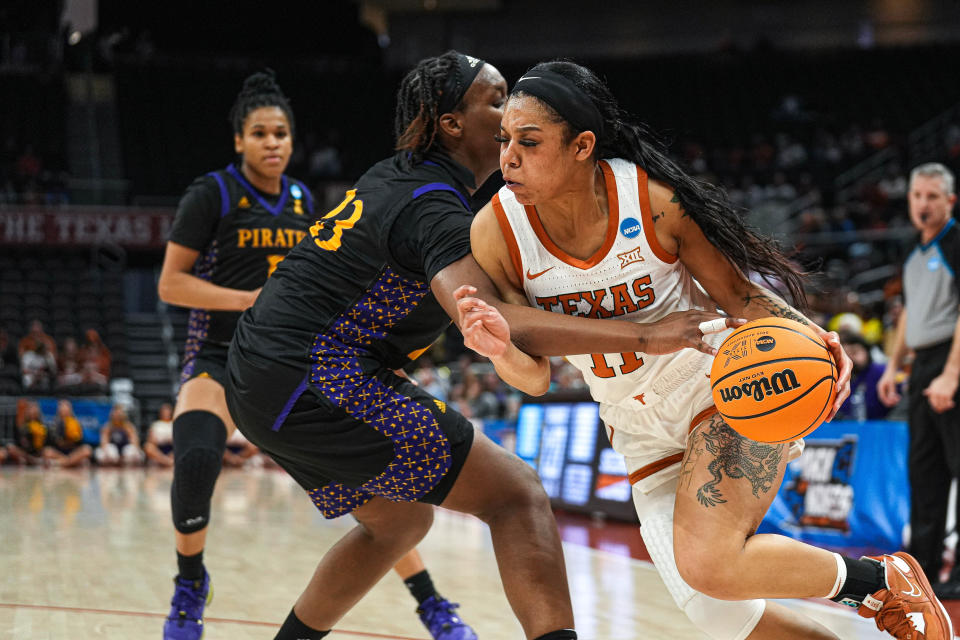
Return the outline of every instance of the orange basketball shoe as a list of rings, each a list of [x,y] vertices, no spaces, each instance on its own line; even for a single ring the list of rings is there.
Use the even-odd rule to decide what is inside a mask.
[[[934,594],[930,584],[916,560],[907,553],[899,552],[893,554],[866,558],[882,563],[884,569],[886,588],[866,596],[858,610],[859,615],[874,619],[879,630],[885,631],[899,640],[952,640],[953,628],[951,620],[943,606]]]

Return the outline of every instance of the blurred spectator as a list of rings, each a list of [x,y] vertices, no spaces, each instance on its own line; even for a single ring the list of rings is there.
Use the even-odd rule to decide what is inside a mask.
[[[845,155],[856,159],[863,155],[865,147],[863,136],[860,126],[855,123],[850,126],[841,134],[840,143],[842,149]]]
[[[223,464],[228,467],[237,468],[243,467],[248,461],[252,462],[259,459],[259,449],[252,443],[248,441],[238,429],[234,429],[226,441],[226,447],[223,457]]]
[[[34,349],[24,351],[21,357],[21,366],[23,389],[30,392],[43,391],[50,391],[57,376],[56,361],[53,354],[49,352],[47,345],[44,341],[37,341]]]
[[[797,191],[791,184],[787,182],[786,176],[781,170],[774,173],[772,181],[764,190],[764,196],[766,200],[784,203],[794,200],[797,196]]]
[[[43,449],[47,442],[47,429],[42,419],[38,404],[33,401],[22,399],[18,402],[18,415],[16,421],[16,442],[7,444],[6,447],[9,458],[18,464],[35,465],[40,463]]]
[[[841,344],[853,363],[853,371],[851,376],[850,395],[837,414],[837,419],[862,421],[867,420],[883,420],[891,410],[880,401],[877,390],[877,382],[883,374],[885,367],[883,363],[873,361],[869,345],[863,337],[850,331],[841,331],[840,336]]]
[[[834,316],[827,322],[827,330],[842,333],[846,333],[856,335],[861,335],[863,328],[863,321],[861,317],[855,313],[847,311]]]
[[[112,407],[109,420],[102,427],[100,431],[100,444],[95,453],[96,461],[103,466],[128,465],[132,466],[141,464],[143,460],[143,454],[140,448],[140,440],[136,429],[127,416],[127,412],[122,405],[117,404]]]
[[[57,387],[71,387],[81,384],[82,380],[82,360],[80,351],[76,340],[72,337],[69,337],[64,340],[62,349],[59,355],[58,361],[59,373],[57,379]]]
[[[890,200],[901,200],[906,197],[907,189],[907,181],[900,168],[895,164],[890,164],[886,170],[884,176],[877,184],[878,189]]]
[[[51,427],[47,445],[43,450],[43,457],[53,465],[65,468],[70,468],[88,464],[94,450],[87,444],[83,443],[83,430],[81,424],[74,414],[71,402],[65,398],[58,401],[57,414]]]
[[[86,340],[81,349],[82,359],[84,363],[89,362],[93,362],[97,372],[109,380],[111,364],[111,353],[104,343],[95,329],[90,328],[86,330],[85,335]]]
[[[173,409],[171,404],[165,402],[159,409],[157,418],[148,429],[143,449],[148,461],[155,463],[165,468],[169,468],[174,465],[173,448],[173,425],[172,421]]]
[[[44,332],[42,321],[35,319],[30,322],[29,331],[19,342],[18,347],[18,354],[21,358],[24,352],[30,350],[35,351],[38,343],[42,342],[47,345],[47,349],[56,359],[57,351],[56,343],[53,338]]]
[[[442,401],[447,401],[448,397],[448,389],[435,367],[430,362],[417,370],[413,376],[418,385],[422,387],[427,392]]]
[[[93,394],[105,392],[108,386],[108,379],[97,370],[97,365],[93,360],[88,360],[83,363],[80,382],[77,386],[71,388],[75,393],[88,394]]]
[[[954,122],[949,126],[945,135],[945,147],[947,157],[952,161],[956,161],[960,156],[960,123]]]
[[[485,388],[479,376],[473,375],[465,379],[464,386],[464,401],[469,405],[471,417],[480,420],[494,420],[501,417],[501,410],[500,403],[495,394]]]
[[[556,358],[551,358],[551,391],[566,391],[582,389],[586,389],[586,384],[580,371],[564,358]]]
[[[62,348],[59,353],[57,359],[59,370],[64,372],[71,364],[76,371],[80,371],[82,355],[78,344],[75,338],[71,336],[64,339],[62,343]]]
[[[878,151],[888,146],[891,142],[890,135],[880,118],[875,118],[871,123],[869,128],[864,135],[864,139],[869,147],[873,151]]]
[[[807,163],[808,155],[807,151],[802,143],[787,134],[782,133],[777,135],[777,164],[779,168],[788,170],[803,166]]]

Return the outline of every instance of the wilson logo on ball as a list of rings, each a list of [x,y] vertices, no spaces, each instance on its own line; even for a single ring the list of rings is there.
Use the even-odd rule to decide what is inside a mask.
[[[788,368],[774,374],[769,378],[765,376],[727,387],[720,387],[718,391],[722,402],[726,403],[746,397],[751,397],[758,402],[762,401],[769,395],[779,395],[796,389],[801,386],[793,370]]]

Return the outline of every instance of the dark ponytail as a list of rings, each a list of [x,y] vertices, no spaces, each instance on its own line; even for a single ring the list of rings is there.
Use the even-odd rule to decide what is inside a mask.
[[[650,177],[661,181],[673,188],[684,210],[699,226],[707,239],[747,275],[754,272],[769,283],[783,282],[796,305],[806,307],[806,300],[802,279],[805,274],[789,261],[774,240],[760,234],[745,223],[742,213],[733,206],[722,189],[689,176],[667,154],[664,145],[646,125],[635,121],[619,105],[607,86],[589,69],[568,61],[552,61],[536,65],[527,74],[542,69],[564,76],[588,96],[596,106],[604,120],[603,132],[597,146],[597,159],[623,158],[641,166]],[[566,123],[549,105],[543,104],[557,121]],[[569,143],[580,131],[568,131]]]
[[[395,150],[410,152],[412,163],[421,162],[426,153],[433,148],[437,141],[439,113],[439,105],[444,86],[448,76],[456,71],[457,65],[458,53],[451,50],[439,56],[423,59],[403,79],[397,94],[394,130],[396,141]]]
[[[250,112],[263,107],[276,107],[281,109],[287,118],[292,136],[294,128],[294,120],[293,113],[288,100],[276,82],[273,70],[265,68],[265,71],[254,73],[245,79],[243,86],[232,107],[229,114],[229,120],[234,132],[239,135],[243,135],[243,125]]]

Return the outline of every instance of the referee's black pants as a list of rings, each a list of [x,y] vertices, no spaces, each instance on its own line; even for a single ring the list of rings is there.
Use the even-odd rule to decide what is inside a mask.
[[[911,503],[911,538],[910,551],[917,559],[932,584],[938,583],[942,565],[948,496],[952,477],[960,477],[960,390],[954,397],[955,407],[943,413],[934,412],[923,392],[934,378],[942,373],[950,348],[950,341],[917,350],[909,381],[909,416],[910,446],[908,459]],[[951,581],[960,581],[960,569],[956,563],[951,574]],[[960,507],[956,520],[960,524]]]

